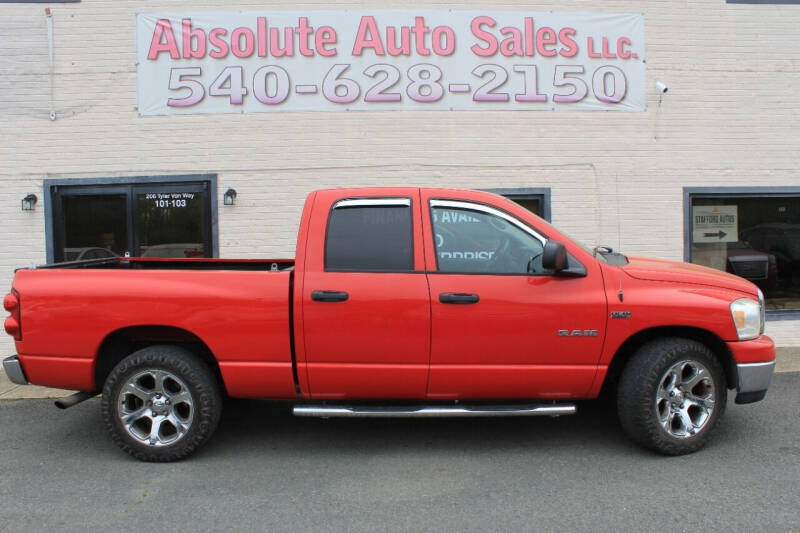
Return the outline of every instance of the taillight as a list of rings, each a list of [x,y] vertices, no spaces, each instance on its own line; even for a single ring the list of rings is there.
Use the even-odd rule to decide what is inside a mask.
[[[18,293],[13,288],[10,293],[5,296],[3,305],[5,310],[9,312],[10,316],[6,318],[4,325],[6,333],[12,336],[17,341],[22,340],[21,331],[21,323],[19,299]]]

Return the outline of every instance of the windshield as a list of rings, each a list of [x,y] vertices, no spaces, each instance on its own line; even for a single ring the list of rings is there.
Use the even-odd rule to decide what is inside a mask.
[[[606,257],[601,253],[595,254],[594,249],[587,246],[580,241],[569,234],[561,231],[561,233],[588,253],[594,255],[598,259],[606,263]]]
[[[556,228],[529,209],[509,198],[505,197],[501,197],[506,201],[534,214],[542,222],[545,227],[549,227],[555,229],[571,241],[576,244],[589,254],[594,256],[597,259],[607,264],[608,262],[604,254],[600,253],[595,254],[594,250],[581,242],[562,230]]]

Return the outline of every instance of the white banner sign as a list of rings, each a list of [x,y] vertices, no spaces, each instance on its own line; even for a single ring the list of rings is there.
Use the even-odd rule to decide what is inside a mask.
[[[718,206],[695,206],[692,208],[693,222],[693,243],[701,243],[734,242],[738,241],[738,206],[734,205],[722,205]]]
[[[642,14],[487,11],[392,11],[338,10],[322,11],[143,13],[137,15],[138,101],[140,115],[293,111],[436,109],[550,110],[561,109],[642,111],[646,110],[644,20]]]

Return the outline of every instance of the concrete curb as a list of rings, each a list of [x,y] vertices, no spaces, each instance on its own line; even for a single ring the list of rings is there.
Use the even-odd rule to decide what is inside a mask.
[[[33,385],[17,385],[12,383],[8,378],[4,372],[0,372],[0,401],[6,401],[28,399],[59,398],[67,396],[73,393],[74,391],[50,388]],[[800,372],[800,347],[781,347],[777,349],[777,358],[776,373]]]
[[[780,373],[791,372],[800,372],[800,347],[781,347],[776,348],[777,356],[776,372]]]

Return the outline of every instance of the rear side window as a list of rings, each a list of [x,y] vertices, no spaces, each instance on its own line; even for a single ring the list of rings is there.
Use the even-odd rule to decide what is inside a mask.
[[[409,199],[399,198],[387,199],[351,199],[339,201],[333,206],[328,223],[325,254],[325,269],[331,271],[355,271],[392,272],[413,270],[413,249],[411,203]]]

